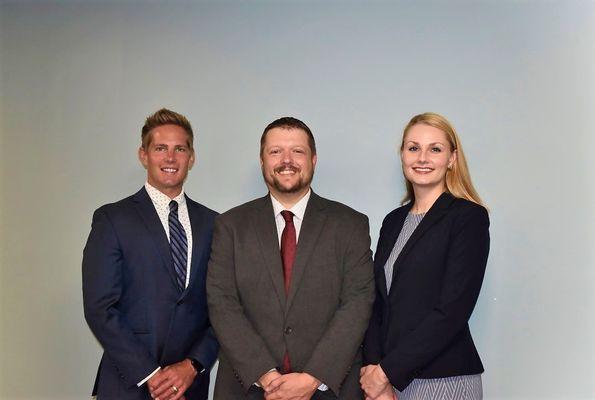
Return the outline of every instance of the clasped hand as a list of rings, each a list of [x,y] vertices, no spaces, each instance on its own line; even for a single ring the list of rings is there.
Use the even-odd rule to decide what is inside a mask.
[[[363,391],[365,392],[365,400],[398,400],[394,390],[382,368],[378,365],[369,365],[360,369],[360,383]]]
[[[309,400],[313,395],[322,382],[307,373],[291,373],[283,375],[276,371],[270,371],[258,381],[265,393],[265,400]]]
[[[148,381],[148,388],[152,398],[158,400],[185,400],[184,393],[192,384],[197,374],[189,359],[187,359],[158,370]]]

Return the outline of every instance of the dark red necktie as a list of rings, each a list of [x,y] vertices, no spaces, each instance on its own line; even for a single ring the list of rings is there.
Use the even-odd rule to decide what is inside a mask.
[[[281,237],[281,254],[283,266],[284,278],[284,283],[286,295],[288,295],[289,291],[292,273],[292,269],[295,257],[297,245],[296,232],[293,220],[294,213],[285,210],[281,212],[281,214],[285,221],[285,227],[283,230]],[[292,371],[288,354],[286,351],[283,362],[283,372],[288,373]]]

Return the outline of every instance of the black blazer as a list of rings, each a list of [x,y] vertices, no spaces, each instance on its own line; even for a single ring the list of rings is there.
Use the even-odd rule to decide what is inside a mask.
[[[104,350],[104,354],[97,374],[94,392],[102,400],[151,400],[146,384],[139,388],[135,385],[158,367],[178,362],[188,357],[196,359],[209,370],[217,358],[218,346],[208,318],[205,284],[215,212],[186,197],[193,239],[190,280],[188,287],[181,293],[177,287],[167,235],[149,196],[144,187],[139,192],[121,201],[101,207],[94,213],[92,229],[83,253],[82,275],[83,279],[83,301],[86,320]],[[187,400],[207,399],[209,381],[207,373],[195,381],[185,394]]]
[[[444,192],[429,210],[404,247],[394,265],[391,293],[387,294],[384,267],[412,205],[410,203],[391,212],[384,219],[375,256],[376,298],[373,314],[364,344],[365,361],[369,364],[380,364],[394,387],[401,391],[415,378],[435,378],[482,373],[484,369],[470,334],[468,322],[478,297],[485,271],[489,249],[489,218],[485,208],[467,200],[456,198]]]

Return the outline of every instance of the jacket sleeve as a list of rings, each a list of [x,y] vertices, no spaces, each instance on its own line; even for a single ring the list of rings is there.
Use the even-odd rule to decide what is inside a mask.
[[[422,321],[417,328],[404,337],[398,346],[385,356],[380,364],[393,386],[402,391],[420,372],[423,367],[444,350],[459,332],[466,326],[477,301],[485,272],[489,250],[489,222],[487,211],[482,207],[474,207],[462,214],[454,224],[447,256],[445,274],[439,300],[433,309]]]
[[[205,335],[195,342],[188,354],[188,358],[192,358],[197,360],[208,371],[210,370],[216,361],[219,348],[219,344],[211,326],[206,331]]]
[[[364,340],[363,350],[364,360],[364,365],[374,364],[378,364],[382,357],[382,347],[381,338],[383,301],[382,296],[379,292],[380,288],[376,287],[376,296],[370,321]],[[377,258],[382,244],[385,233],[385,226],[387,218],[385,218],[382,225],[374,258]],[[375,274],[383,272],[375,269]],[[378,277],[375,277],[377,282]]]
[[[264,374],[278,365],[264,342],[244,313],[236,285],[234,258],[234,240],[232,228],[226,226],[223,217],[218,217],[215,221],[213,241],[207,275],[207,295],[210,319],[222,349],[226,356],[230,361],[241,383],[246,391]]]
[[[219,344],[209,320],[209,326],[204,335],[196,340],[194,344],[192,345],[187,357],[195,359],[208,371],[210,370],[216,361],[219,349]],[[209,210],[209,214],[208,224],[204,224],[211,230],[217,213]],[[207,241],[205,241],[204,246],[210,250],[212,245],[212,234],[210,234]],[[208,265],[200,278],[202,282],[206,282],[206,274],[208,270]],[[204,297],[206,295],[206,284],[205,287]]]
[[[374,299],[374,284],[373,265],[371,257],[368,217],[362,216],[354,227],[343,257],[343,282],[340,297],[340,304],[323,335],[314,350],[310,359],[304,367],[304,371],[315,377],[328,386],[335,394],[339,394],[341,384],[349,372],[357,352],[360,349],[369,320]]]
[[[382,358],[381,339],[381,323],[382,317],[381,313],[382,307],[381,303],[382,301],[381,295],[377,293],[370,321],[364,340],[363,349],[364,347],[364,365],[374,364],[378,364]]]
[[[135,336],[131,328],[118,308],[118,304],[123,288],[123,254],[114,228],[107,214],[102,208],[94,212],[92,228],[83,252],[82,273],[83,301],[85,317],[90,328],[103,348],[108,358],[114,365],[129,387],[134,387],[160,366],[150,354],[148,350]]]

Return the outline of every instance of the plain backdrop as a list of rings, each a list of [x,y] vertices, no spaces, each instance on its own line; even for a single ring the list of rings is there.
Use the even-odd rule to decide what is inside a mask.
[[[0,399],[88,399],[102,351],[82,318],[81,259],[94,208],[138,191],[146,175],[136,158],[143,118],[164,105],[188,116],[195,128],[198,163],[190,174],[185,189],[191,197],[221,212],[265,193],[258,162],[259,138],[264,126],[284,114],[299,117],[311,127],[317,140],[319,158],[313,187],[319,194],[345,203],[369,215],[373,247],[384,215],[397,206],[404,192],[397,150],[402,128],[414,114],[430,110],[443,114],[458,128],[475,185],[490,209],[492,243],[486,279],[470,325],[486,369],[483,378],[485,399],[595,399],[595,258],[594,211],[595,1],[493,1],[221,1],[217,2],[31,1],[0,1],[0,257]]]

